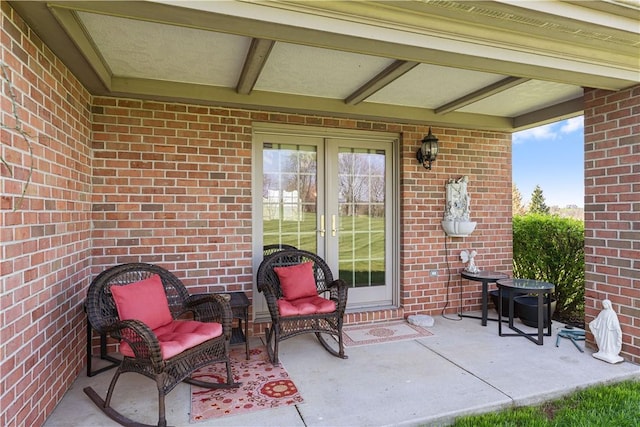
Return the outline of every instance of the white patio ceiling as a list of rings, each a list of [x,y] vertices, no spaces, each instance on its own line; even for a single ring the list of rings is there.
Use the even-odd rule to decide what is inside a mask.
[[[235,1],[69,2],[14,2],[10,3],[93,94],[199,103],[294,112],[512,131],[582,114],[583,86],[616,90],[640,84],[640,3],[635,0],[601,1],[423,1],[364,2],[308,1],[251,2]]]

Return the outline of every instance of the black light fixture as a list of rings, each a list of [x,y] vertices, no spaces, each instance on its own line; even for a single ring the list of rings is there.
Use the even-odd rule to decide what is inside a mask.
[[[418,150],[416,154],[417,159],[426,169],[431,170],[431,163],[436,160],[438,152],[438,139],[432,134],[430,126],[428,134],[422,140],[422,145]]]

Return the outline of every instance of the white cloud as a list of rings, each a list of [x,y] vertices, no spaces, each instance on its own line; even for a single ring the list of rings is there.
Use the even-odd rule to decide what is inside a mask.
[[[555,123],[541,126],[514,133],[513,136],[513,143],[520,143],[529,140],[543,140],[556,139],[557,133],[553,128],[557,126]]]
[[[537,127],[514,133],[512,138],[513,144],[522,143],[529,140],[554,140],[559,137],[559,134],[566,134],[578,131],[582,131],[584,125],[583,116],[573,118]]]
[[[571,133],[577,131],[583,131],[584,125],[584,116],[580,116],[572,118],[560,123],[563,123],[560,130],[563,133]]]

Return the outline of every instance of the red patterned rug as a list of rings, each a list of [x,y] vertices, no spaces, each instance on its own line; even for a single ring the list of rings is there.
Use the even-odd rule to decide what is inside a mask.
[[[390,322],[361,325],[345,326],[343,329],[343,337],[345,346],[350,347],[382,343],[394,341],[399,341],[417,339],[434,335],[429,331],[421,327],[411,324],[403,320]]]
[[[265,409],[302,403],[303,399],[282,364],[275,366],[269,361],[266,348],[262,346],[250,350],[250,360],[246,360],[246,356],[244,346],[231,348],[232,369],[234,381],[243,383],[240,387],[233,389],[211,390],[195,386],[191,386],[191,423],[219,417],[240,414]],[[226,369],[224,364],[219,363],[199,369],[193,377],[203,381],[224,383],[226,379]]]

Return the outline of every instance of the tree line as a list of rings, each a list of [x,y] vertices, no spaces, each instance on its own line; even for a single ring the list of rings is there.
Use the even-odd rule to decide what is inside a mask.
[[[523,204],[521,192],[514,183],[512,186],[512,195],[513,215],[524,215],[528,213],[550,214],[550,209],[547,205],[541,188],[538,184],[534,189],[531,196],[531,201],[527,207]]]
[[[575,205],[562,207],[547,205],[543,192],[540,186],[537,184],[532,193],[530,202],[527,206],[523,202],[521,193],[515,184],[512,184],[512,212],[513,216],[519,216],[529,214],[555,215],[583,220],[584,214],[584,209]]]

